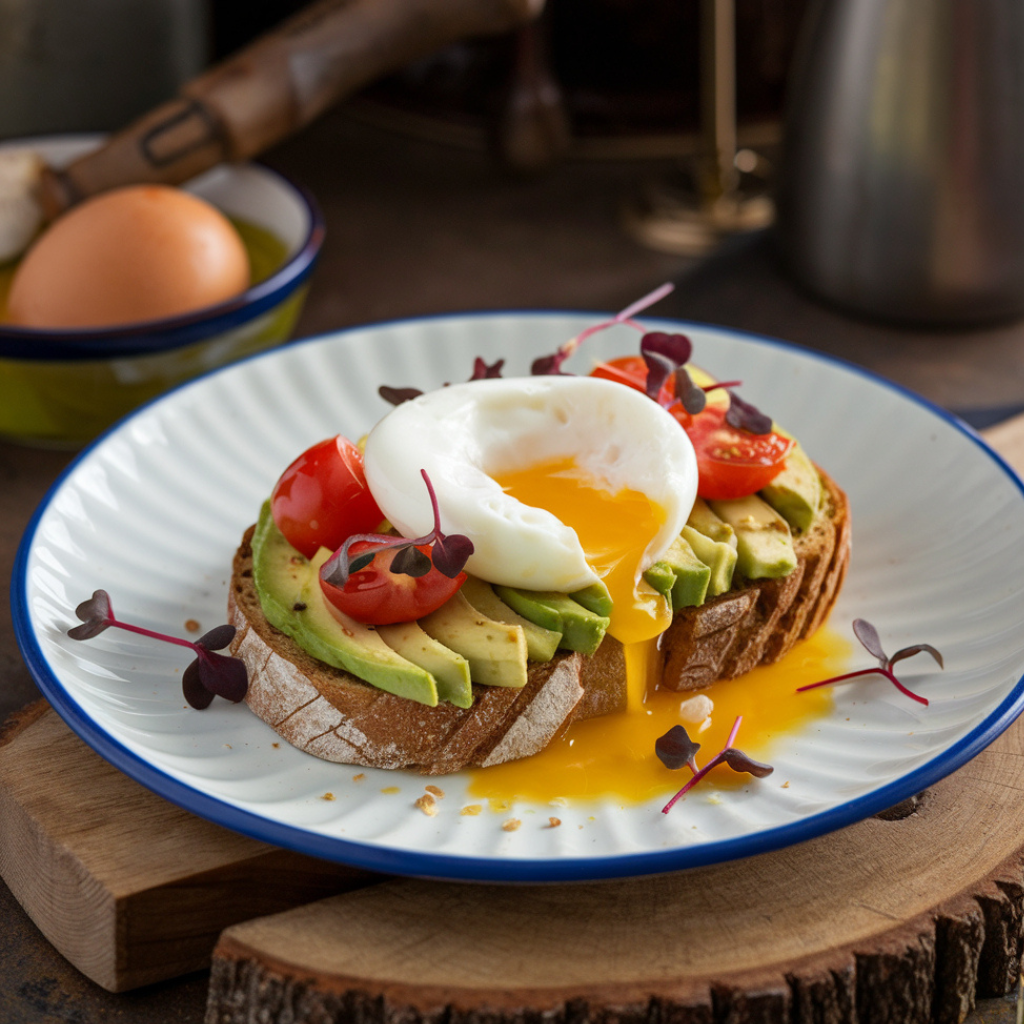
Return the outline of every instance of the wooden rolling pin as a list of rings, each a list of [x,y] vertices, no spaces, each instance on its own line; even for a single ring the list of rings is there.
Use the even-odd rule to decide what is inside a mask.
[[[43,166],[36,169],[24,188],[33,190],[39,216],[48,221],[72,204],[110,188],[131,183],[178,184],[222,162],[248,159],[303,127],[336,102],[375,79],[457,39],[501,32],[521,25],[540,12],[544,0],[320,0],[184,86],[178,95],[111,137],[102,147],[59,170]],[[31,226],[24,240],[4,243],[5,227],[0,223],[0,249],[8,250],[0,258],[16,254],[29,240],[37,225],[21,216]],[[0,194],[0,222],[17,203]]]

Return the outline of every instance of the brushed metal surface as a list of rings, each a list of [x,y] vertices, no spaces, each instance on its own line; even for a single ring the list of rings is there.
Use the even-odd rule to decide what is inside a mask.
[[[818,294],[847,307],[882,318],[938,324],[971,324],[1024,314],[1024,5],[1017,0],[819,0],[811,6],[793,70],[780,186],[778,235],[787,265],[798,280]]]

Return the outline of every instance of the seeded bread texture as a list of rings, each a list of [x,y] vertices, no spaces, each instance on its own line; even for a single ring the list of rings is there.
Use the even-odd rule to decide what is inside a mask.
[[[251,527],[235,555],[229,595],[229,621],[238,628],[231,650],[246,663],[249,675],[248,705],[290,744],[329,761],[368,767],[415,770],[432,776],[524,758],[540,751],[570,722],[612,713],[626,706],[625,661],[621,644],[608,636],[592,657],[561,650],[549,663],[531,663],[525,688],[473,686],[474,704],[463,710],[445,702],[431,708],[376,689],[344,671],[319,662],[266,620],[252,580]],[[680,610],[662,639],[663,685],[674,690],[697,690],[783,657],[799,639],[809,636],[825,621],[845,576],[850,552],[849,508],[845,494],[823,473],[826,496],[823,509],[807,533],[794,536],[798,567],[781,580],[735,580],[732,589],[699,607]]]

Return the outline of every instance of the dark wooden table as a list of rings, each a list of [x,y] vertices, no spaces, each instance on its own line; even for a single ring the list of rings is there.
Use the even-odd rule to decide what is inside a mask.
[[[1024,323],[957,332],[896,328],[855,319],[819,304],[790,283],[778,267],[768,235],[735,238],[701,261],[647,251],[631,240],[620,227],[621,205],[642,180],[668,172],[668,165],[634,162],[570,162],[543,177],[523,180],[506,176],[483,150],[449,148],[392,134],[348,109],[330,115],[266,157],[266,161],[309,187],[322,205],[328,225],[327,242],[297,334],[307,336],[354,324],[450,311],[505,309],[617,310],[666,279],[676,282],[676,292],[656,308],[658,314],[721,324],[784,338],[861,363],[984,425],[1024,406]],[[121,996],[108,994],[78,974],[48,945],[0,883],[0,1020],[7,1024],[172,1024],[201,1024],[207,987],[204,973]],[[21,531],[72,453],[34,450],[0,444],[0,574],[9,579]],[[6,588],[0,598],[0,719],[39,696],[15,643]],[[1007,1022],[1015,1018],[1009,1001],[997,1000],[980,1008],[972,1021]]]

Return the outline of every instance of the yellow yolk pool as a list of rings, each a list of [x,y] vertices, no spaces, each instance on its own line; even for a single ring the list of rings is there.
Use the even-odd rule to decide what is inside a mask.
[[[704,730],[680,717],[680,705],[694,694],[651,688],[642,707],[573,724],[544,750],[528,758],[485,769],[472,770],[468,794],[488,804],[493,811],[506,811],[516,799],[543,803],[555,800],[581,801],[612,797],[627,805],[671,796],[691,777],[687,770],[669,771],[654,754],[655,741],[674,725],[683,724],[692,739],[702,744],[696,762],[702,766],[721,749],[737,716],[744,717],[734,745],[756,760],[771,764],[774,755],[797,730],[811,728],[814,722],[831,713],[835,704],[829,687],[797,693],[799,687],[845,671],[853,646],[844,638],[824,627],[774,665],[758,668],[737,679],[719,682],[701,692],[714,702],[710,726]],[[720,766],[711,772],[695,794],[704,794],[709,788],[751,785],[751,777]],[[754,784],[783,786],[788,781],[776,773]]]
[[[834,699],[827,688],[798,693],[798,687],[844,672],[851,646],[824,628],[777,663],[701,691],[715,705],[708,726],[684,720],[679,707],[694,695],[660,688],[661,659],[657,641],[672,620],[668,602],[643,582],[641,568],[644,552],[664,521],[664,512],[639,491],[609,492],[569,458],[511,473],[494,475],[505,491],[525,504],[546,509],[576,531],[587,560],[608,588],[615,603],[608,632],[624,645],[628,699],[625,711],[572,724],[542,752],[521,760],[471,772],[470,795],[503,812],[518,798],[536,802],[585,800],[612,797],[629,804],[672,795],[689,777],[688,770],[670,771],[655,757],[655,740],[678,723],[701,745],[698,766],[713,757],[724,745],[737,715],[744,719],[734,744],[754,759],[768,762],[779,741],[831,711]],[[752,777],[719,767],[702,786],[745,786]],[[772,777],[772,784],[783,785],[786,780]]]

